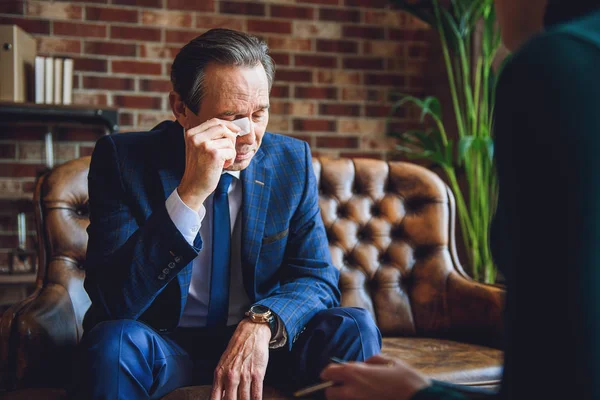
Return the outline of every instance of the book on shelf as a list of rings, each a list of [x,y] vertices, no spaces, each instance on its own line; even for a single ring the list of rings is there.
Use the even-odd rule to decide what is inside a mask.
[[[38,104],[62,104],[67,105],[72,104],[73,72],[74,61],[70,58],[58,58],[37,56],[35,60],[35,102]]]
[[[35,104],[43,104],[45,101],[45,57],[40,56],[36,56],[35,61],[34,73],[35,77],[34,87],[35,95]]]
[[[54,98],[54,65],[53,58],[47,57],[45,60],[45,104],[53,104]]]

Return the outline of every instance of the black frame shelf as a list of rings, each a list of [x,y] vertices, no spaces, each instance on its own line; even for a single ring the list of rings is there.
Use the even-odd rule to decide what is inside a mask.
[[[111,133],[117,132],[119,128],[118,121],[118,111],[116,108],[102,107],[95,107],[72,105],[56,105],[27,103],[5,102],[0,102],[0,121],[5,122],[10,121],[23,120],[39,122],[78,122],[86,124],[92,123],[101,124]]]

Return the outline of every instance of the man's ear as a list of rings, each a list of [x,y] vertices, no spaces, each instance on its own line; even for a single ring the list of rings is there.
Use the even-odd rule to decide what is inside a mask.
[[[187,108],[180,95],[174,91],[169,92],[169,99],[172,111],[175,117],[180,124],[185,128],[187,120]]]

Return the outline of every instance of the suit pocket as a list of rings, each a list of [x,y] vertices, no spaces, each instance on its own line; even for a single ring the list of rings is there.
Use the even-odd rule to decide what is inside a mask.
[[[282,231],[273,235],[267,236],[263,238],[262,242],[263,246],[268,244],[273,243],[287,236],[289,231],[289,228]]]

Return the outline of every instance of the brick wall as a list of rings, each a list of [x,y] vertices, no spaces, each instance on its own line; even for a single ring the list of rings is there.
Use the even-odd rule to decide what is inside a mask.
[[[179,48],[192,38],[213,27],[224,27],[250,32],[266,39],[278,68],[271,96],[270,131],[292,135],[307,141],[315,154],[390,158],[391,139],[385,137],[386,120],[391,110],[389,99],[391,90],[422,96],[431,79],[427,76],[430,33],[425,25],[401,12],[390,9],[386,0],[271,0],[257,1],[217,0],[138,0],[28,1],[0,1],[0,24],[17,24],[37,38],[39,55],[71,57],[75,59],[74,102],[78,104],[115,106],[119,108],[121,131],[146,130],[165,118],[172,118],[168,104],[170,65]],[[44,126],[4,125],[0,130],[0,193],[31,193],[36,173],[43,169],[44,152],[42,138]],[[101,131],[63,128],[57,139],[55,151],[60,161],[88,154]],[[413,110],[398,110],[393,122],[406,129],[415,125],[418,117]],[[14,235],[13,219],[0,216],[0,236]],[[0,238],[0,247],[8,247],[15,239]],[[3,213],[13,214],[9,206]]]

